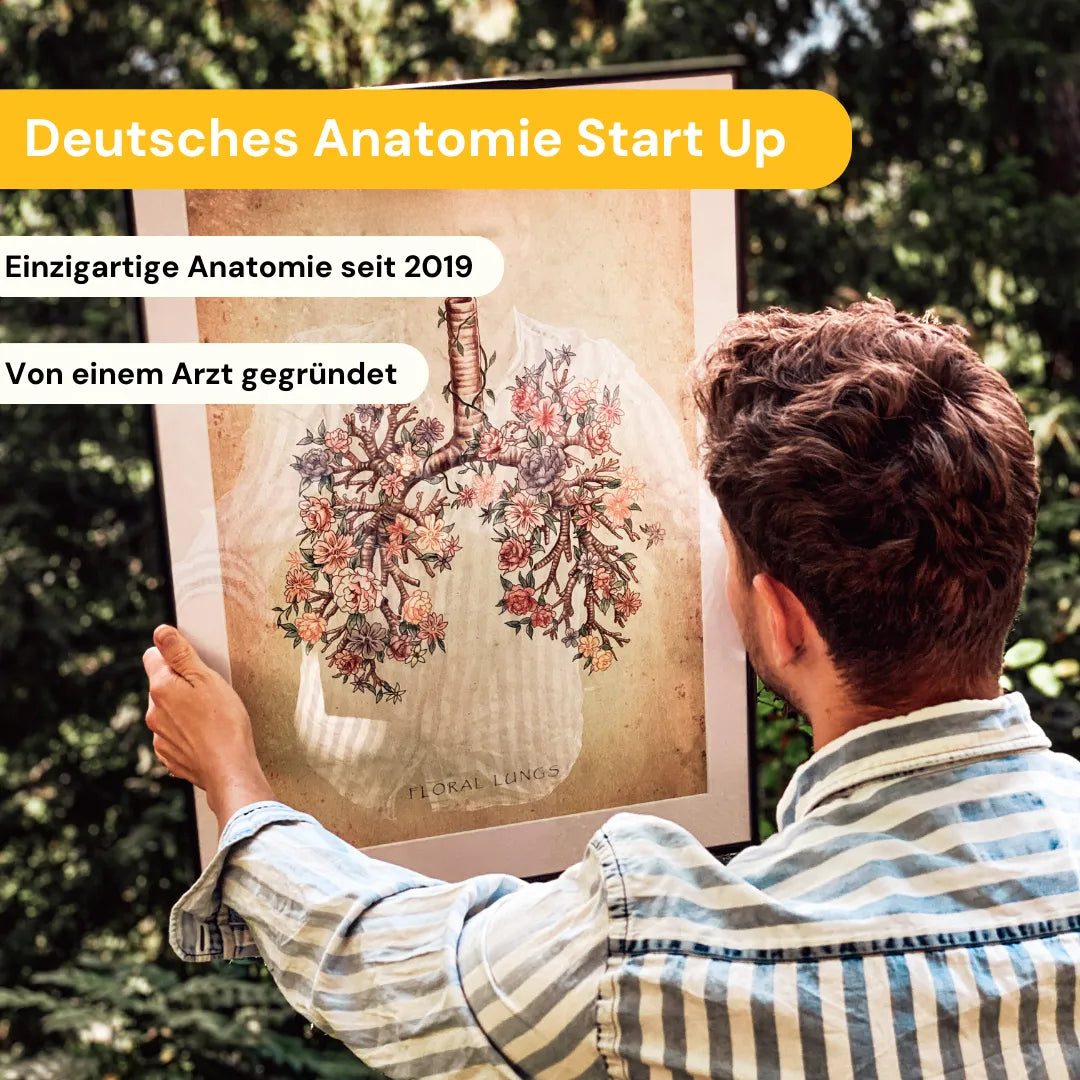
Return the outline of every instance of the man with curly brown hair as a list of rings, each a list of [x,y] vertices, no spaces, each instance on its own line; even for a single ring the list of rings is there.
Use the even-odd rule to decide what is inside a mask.
[[[1003,650],[1020,598],[1039,498],[1032,441],[1019,405],[1005,382],[965,344],[962,332],[873,301],[807,315],[777,309],[742,316],[727,328],[700,365],[697,396],[706,427],[705,471],[724,518],[730,603],[757,673],[812,720],[816,754],[798,770],[779,805],[777,835],[722,866],[684,829],[659,819],[619,813],[595,835],[580,862],[553,882],[531,885],[495,874],[446,884],[368,858],[275,799],[259,767],[243,705],[173,628],[160,628],[146,657],[156,753],[173,772],[203,787],[223,829],[218,855],[174,911],[170,940],[185,959],[261,956],[295,1008],[392,1076],[683,1077],[1080,1077],[1080,764],[1052,753],[1019,694],[999,694]]]

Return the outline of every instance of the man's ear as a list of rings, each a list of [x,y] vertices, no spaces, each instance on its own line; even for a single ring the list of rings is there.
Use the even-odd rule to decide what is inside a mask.
[[[784,667],[798,660],[815,637],[812,621],[801,602],[787,586],[767,573],[759,573],[753,578],[752,585],[754,601],[759,613],[758,625],[766,630],[762,643],[771,653],[770,659],[775,666]]]

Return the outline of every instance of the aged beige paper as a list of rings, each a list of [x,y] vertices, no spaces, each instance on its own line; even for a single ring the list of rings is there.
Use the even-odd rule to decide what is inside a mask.
[[[428,508],[437,490],[443,503],[411,523],[409,559],[392,564],[418,585],[390,580],[369,596],[366,566],[378,578],[390,532],[373,528],[379,552],[316,560],[328,554],[326,525],[322,477],[292,468],[306,453],[344,447],[361,455],[362,432],[385,438],[390,420],[330,409],[211,407],[207,411],[233,682],[252,710],[259,749],[280,798],[309,811],[352,842],[365,846],[696,794],[705,790],[701,588],[693,414],[683,379],[694,350],[689,195],[679,192],[193,192],[187,195],[190,234],[480,234],[498,243],[507,263],[503,283],[468,309],[429,300],[202,299],[198,303],[199,336],[206,341],[402,340],[418,346],[430,360],[432,381],[395,446],[432,454],[454,429],[454,406],[441,392],[449,377],[448,328],[438,314],[466,311],[485,354],[496,358],[485,373],[483,428],[506,433],[495,471],[473,459],[446,471],[444,483],[410,489]],[[614,582],[585,558],[568,625],[549,638],[544,611],[569,582],[570,554],[545,593],[551,563],[533,572],[534,586],[521,585],[513,540],[535,546],[535,565],[557,544],[558,528],[524,533],[514,515],[550,503],[556,527],[574,477],[591,468],[616,481],[598,490],[596,506],[630,515],[632,529],[593,527],[603,543],[631,557],[632,579]],[[422,664],[373,659],[362,629],[381,620],[392,637],[424,646]],[[366,646],[369,661],[358,674],[332,666],[345,641]],[[335,498],[377,499],[354,489],[368,476],[338,467]],[[587,577],[599,624],[625,643],[591,632],[564,640],[588,615]],[[335,642],[293,645],[298,625],[312,635],[322,611]],[[502,521],[485,520],[483,499],[504,510]],[[459,493],[492,475],[480,498]],[[541,400],[558,402],[562,416],[547,416]],[[374,694],[383,679],[401,694]],[[358,509],[349,521],[358,527],[371,517]],[[359,651],[337,662],[358,664]],[[576,536],[581,516],[568,516]]]

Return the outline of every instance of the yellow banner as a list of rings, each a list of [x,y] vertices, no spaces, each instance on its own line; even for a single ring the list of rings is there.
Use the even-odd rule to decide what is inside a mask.
[[[598,87],[551,90],[477,89],[376,89],[309,91],[138,91],[0,91],[0,187],[4,188],[551,189],[819,188],[838,178],[851,156],[851,121],[839,101],[819,91],[682,90]]]

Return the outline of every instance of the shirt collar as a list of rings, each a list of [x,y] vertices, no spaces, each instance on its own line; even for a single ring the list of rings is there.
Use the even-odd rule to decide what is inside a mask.
[[[1020,693],[1016,692],[994,699],[957,701],[936,705],[898,717],[871,722],[850,731],[831,742],[798,768],[778,804],[777,819],[780,829],[799,821],[826,801],[861,784],[896,777],[952,763],[1050,747],[1050,740],[1031,718],[1026,701]]]

